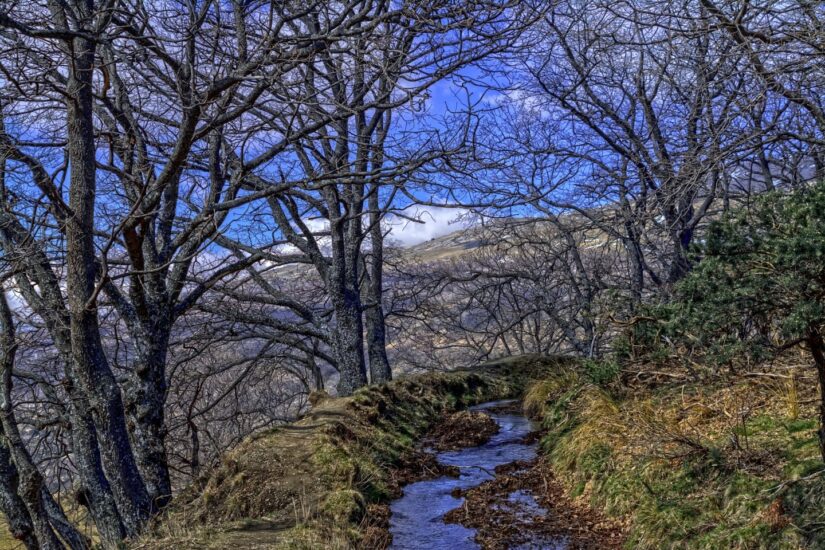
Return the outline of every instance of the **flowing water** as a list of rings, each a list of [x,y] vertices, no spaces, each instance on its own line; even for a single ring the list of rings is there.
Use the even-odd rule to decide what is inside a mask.
[[[483,445],[454,451],[441,452],[436,455],[439,462],[459,467],[461,475],[457,478],[444,477],[412,483],[403,488],[403,496],[391,503],[390,532],[393,538],[391,548],[397,550],[445,549],[452,550],[479,549],[479,545],[474,542],[475,530],[458,525],[444,523],[443,518],[447,512],[462,505],[463,499],[450,495],[456,489],[469,489],[495,477],[494,469],[498,466],[517,461],[530,460],[536,457],[537,445],[522,443],[523,438],[536,428],[524,415],[509,413],[500,413],[488,410],[508,402],[494,402],[477,406],[472,409],[486,411],[500,426],[500,431]],[[564,541],[535,541],[537,543],[518,547],[536,549],[561,549],[565,547]],[[531,496],[513,493],[510,498],[523,499],[529,498],[536,507],[541,508]]]

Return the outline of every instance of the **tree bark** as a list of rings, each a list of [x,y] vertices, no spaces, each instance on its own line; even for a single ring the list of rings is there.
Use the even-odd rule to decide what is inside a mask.
[[[21,541],[27,549],[38,550],[40,546],[35,536],[31,518],[24,503],[17,493],[19,479],[17,470],[12,462],[8,447],[0,439],[0,508],[6,517],[9,530],[14,538]]]
[[[72,42],[73,55],[66,87],[68,155],[70,170],[69,204],[72,214],[67,221],[66,232],[67,293],[69,309],[72,363],[71,373],[88,404],[97,431],[104,468],[127,536],[136,535],[149,517],[151,505],[131,449],[120,391],[105,355],[101,341],[96,303],[96,252],[93,239],[95,211],[96,175],[96,152],[93,119],[93,93],[92,75],[94,68],[95,44],[86,38],[74,38]]]
[[[4,495],[4,501],[8,503],[10,516],[17,515],[16,522],[25,516],[19,511],[13,511],[18,506],[17,499],[23,504],[37,544],[42,549],[59,549],[64,547],[50,524],[49,514],[44,505],[44,494],[49,496],[42,476],[31,458],[19,430],[12,405],[12,375],[15,361],[16,341],[15,328],[11,312],[4,294],[0,291],[0,468],[3,473],[3,489],[6,493],[14,487],[16,499],[9,494]],[[73,541],[73,548],[83,549],[88,547],[86,540],[73,527],[69,526],[66,531],[67,541]]]
[[[367,375],[364,351],[364,329],[362,316],[363,311],[360,293],[360,212],[352,210],[341,212],[338,202],[342,198],[336,190],[327,187],[325,191],[325,198],[330,211],[331,260],[327,275],[327,286],[335,317],[335,325],[333,337],[334,353],[340,377],[337,387],[339,396],[349,396],[357,389],[367,384]],[[350,196],[347,204],[352,205],[354,199]]]
[[[66,405],[71,426],[72,447],[71,451],[78,466],[78,472],[82,486],[79,492],[90,509],[103,543],[109,548],[115,548],[125,535],[119,513],[115,504],[111,488],[103,470],[97,437],[89,401],[84,392],[78,387],[72,350],[72,339],[70,329],[70,316],[62,295],[58,281],[43,250],[35,245],[33,240],[17,221],[7,215],[0,224],[0,235],[6,257],[20,259],[22,266],[21,274],[15,277],[15,282],[29,305],[44,319],[46,326],[63,362],[65,375],[65,388],[68,398]],[[39,286],[41,292],[35,293],[34,284]]]
[[[169,501],[172,493],[165,446],[165,422],[164,411],[167,393],[166,368],[166,358],[171,327],[171,321],[160,319],[156,321],[160,326],[149,332],[148,342],[143,343],[144,357],[137,365],[133,374],[127,382],[124,393],[124,403],[129,421],[130,435],[138,467],[144,480],[149,496],[155,509],[163,508]]]
[[[368,198],[371,252],[368,267],[367,287],[369,304],[365,312],[367,332],[367,348],[368,352],[371,383],[382,383],[391,380],[392,376],[390,364],[386,352],[386,328],[383,307],[383,239],[384,235],[382,231],[379,198],[377,189],[372,189]]]
[[[820,425],[817,432],[819,440],[819,446],[821,457],[825,462],[825,344],[821,335],[818,331],[814,330],[808,336],[807,343],[814,360],[817,372],[820,394],[819,412],[820,420]]]
[[[377,384],[387,382],[392,379],[391,369],[388,357],[386,351],[386,333],[383,308],[380,302],[378,302],[369,306],[366,310],[365,315],[367,328],[366,332],[367,336],[367,349],[369,361],[370,377],[370,383]]]
[[[75,526],[71,523],[62,509],[53,498],[47,487],[43,485],[41,491],[41,499],[42,505],[49,519],[51,526],[54,530],[72,550],[86,550],[92,546],[88,538],[77,530]]]
[[[359,294],[354,289],[345,287],[344,289],[336,289],[332,292],[336,321],[334,337],[335,347],[335,355],[340,376],[337,388],[339,396],[349,396],[357,389],[367,384],[366,368],[364,360],[363,327]]]
[[[111,485],[106,477],[93,419],[87,405],[87,400],[77,388],[70,383],[67,389],[69,397],[69,413],[71,425],[72,453],[76,462],[81,484],[76,493],[77,500],[89,509],[105,548],[118,548],[126,533]]]

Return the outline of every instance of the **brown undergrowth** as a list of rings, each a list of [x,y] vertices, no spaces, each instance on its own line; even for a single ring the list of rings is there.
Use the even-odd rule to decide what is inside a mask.
[[[807,369],[795,367],[784,372],[778,369],[697,379],[656,376],[655,383],[598,385],[574,373],[561,377],[551,377],[534,385],[525,396],[525,409],[542,421],[546,433],[541,444],[542,453],[569,497],[627,525],[626,548],[717,549],[788,549],[825,547],[822,529],[825,482],[817,444],[815,406],[818,399],[815,382]]]
[[[479,446],[485,443],[499,431],[500,427],[489,415],[482,412],[465,410],[453,413],[437,425],[425,439],[424,444],[436,450],[443,451]]]

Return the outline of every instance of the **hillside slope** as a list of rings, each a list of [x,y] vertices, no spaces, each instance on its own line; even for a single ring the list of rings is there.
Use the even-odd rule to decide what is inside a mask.
[[[694,382],[688,378],[650,387],[599,386],[582,376],[551,377],[533,386],[525,396],[527,411],[542,420],[545,433],[541,442],[548,468],[564,485],[569,495],[625,523],[628,534],[626,547],[637,549],[774,549],[825,548],[822,528],[825,489],[824,468],[819,456],[815,405],[817,398],[814,380],[755,375]]]

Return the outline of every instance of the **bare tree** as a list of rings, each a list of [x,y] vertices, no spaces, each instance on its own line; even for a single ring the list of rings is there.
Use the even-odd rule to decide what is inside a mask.
[[[481,1],[458,6],[447,3],[322,2],[165,4],[118,0],[11,3],[0,17],[0,244],[3,264],[16,304],[3,354],[13,361],[15,318],[24,325],[25,342],[42,354],[40,366],[27,358],[14,369],[19,385],[11,386],[12,367],[6,369],[4,432],[11,443],[3,472],[8,505],[22,536],[36,537],[38,544],[84,546],[49,493],[75,474],[75,497],[89,510],[105,547],[134,535],[172,495],[167,433],[189,433],[189,472],[197,476],[202,455],[201,435],[211,437],[209,458],[254,429],[283,419],[264,402],[274,394],[279,407],[324,384],[320,361],[341,370],[341,394],[366,382],[364,332],[374,382],[390,378],[384,343],[382,220],[395,206],[395,192],[417,168],[448,153],[438,133],[426,133],[410,115],[435,82],[509,43],[522,23],[510,13],[518,3]],[[222,320],[224,364],[211,364],[187,378],[186,369],[199,363],[184,351],[199,340],[192,328],[223,313],[213,306],[228,297],[239,313],[252,304],[264,306],[258,315]],[[39,457],[26,454],[31,442],[15,440],[14,394],[32,394],[40,406],[24,412],[25,421],[47,427],[30,433],[59,448],[70,437],[69,452],[60,451],[55,479],[45,479]],[[322,292],[304,303],[265,277],[265,263],[271,266],[312,265]],[[254,379],[272,388],[244,410],[236,392]],[[244,240],[244,223],[261,221],[274,238]],[[175,422],[169,426],[170,379],[174,381]],[[312,230],[305,221],[315,215],[327,221],[327,228]],[[227,352],[234,337],[247,343],[241,354]],[[271,313],[272,307],[290,311],[286,321]],[[208,428],[210,422],[223,423],[225,435]],[[267,372],[261,364],[275,360],[280,368]],[[233,390],[208,394],[222,383]],[[171,349],[176,371],[168,370]]]
[[[81,500],[88,504],[105,544],[114,546],[125,536],[136,535],[151,513],[170,499],[171,491],[164,441],[167,388],[166,359],[173,322],[189,309],[218,281],[256,262],[260,253],[239,259],[229,256],[191,283],[190,270],[228,218],[230,210],[270,194],[273,190],[241,197],[242,181],[231,178],[220,160],[228,155],[222,132],[241,119],[265,93],[275,96],[289,87],[288,75],[315,48],[302,37],[332,34],[345,20],[330,17],[324,29],[301,29],[291,24],[316,9],[305,5],[254,7],[211,3],[164,8],[150,4],[72,2],[58,5],[17,5],[0,19],[4,47],[16,55],[4,57],[3,125],[0,132],[4,179],[0,235],[5,260],[12,267],[15,284],[29,308],[44,322],[63,363],[72,433],[72,452],[82,479]],[[127,331],[127,355],[111,354],[100,319],[114,314]],[[268,151],[277,155],[302,134],[294,128]],[[59,116],[42,117],[49,110]]]
[[[314,57],[296,72],[296,96],[307,100],[283,110],[265,106],[256,109],[261,133],[287,134],[295,124],[311,129],[291,147],[292,162],[274,162],[271,150],[236,158],[230,169],[254,193],[268,193],[267,207],[279,239],[269,246],[288,245],[301,256],[296,261],[312,265],[328,299],[333,320],[322,327],[306,313],[304,305],[290,303],[254,274],[263,290],[316,328],[312,329],[331,349],[329,356],[339,373],[338,393],[345,396],[368,381],[363,337],[366,331],[371,380],[378,382],[390,379],[382,306],[383,234],[382,219],[397,207],[394,198],[413,172],[452,153],[466,138],[466,128],[457,128],[455,140],[425,128],[412,116],[433,84],[482,57],[509,45],[524,23],[514,18],[510,2],[473,2],[451,7],[437,2],[398,7],[380,3],[366,3],[354,15],[356,32],[317,47]],[[300,24],[311,30],[325,20],[339,16],[331,7],[309,14]],[[223,240],[233,250],[251,250],[253,245]]]

